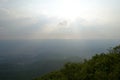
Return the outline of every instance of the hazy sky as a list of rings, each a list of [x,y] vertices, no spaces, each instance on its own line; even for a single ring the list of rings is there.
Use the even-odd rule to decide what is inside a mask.
[[[0,0],[0,39],[4,40],[13,39],[61,39],[120,39],[120,0]]]

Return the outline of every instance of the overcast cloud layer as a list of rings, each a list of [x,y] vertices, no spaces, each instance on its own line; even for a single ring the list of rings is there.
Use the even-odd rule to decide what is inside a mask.
[[[0,40],[17,39],[120,39],[120,4],[119,6],[120,0],[0,0]],[[71,6],[70,10],[66,10],[68,9],[70,9],[66,7],[68,4],[72,6],[73,6],[73,10]],[[68,11],[69,13],[73,12],[73,16],[72,14],[70,15],[66,12]],[[70,1],[74,3],[73,4],[75,5],[69,4]],[[74,2],[77,1],[77,4],[75,3]],[[74,18],[75,19],[73,21],[72,19]],[[72,17],[74,17],[71,19],[70,19]],[[76,7],[75,4],[77,5]]]

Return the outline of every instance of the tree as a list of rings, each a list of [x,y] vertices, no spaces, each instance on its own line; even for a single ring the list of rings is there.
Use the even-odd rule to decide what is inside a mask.
[[[54,71],[45,75],[44,75],[39,78],[34,79],[37,80],[120,80],[120,46],[115,46],[117,47],[112,48],[109,53],[105,53],[97,54],[94,56],[89,60],[85,60],[84,62],[80,63],[66,63],[64,66],[64,67],[57,71]]]

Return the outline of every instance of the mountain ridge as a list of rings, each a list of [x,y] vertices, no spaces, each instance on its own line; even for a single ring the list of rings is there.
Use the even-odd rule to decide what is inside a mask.
[[[44,75],[36,78],[32,80],[120,80],[120,45],[117,46],[109,49],[108,48],[108,52],[94,55],[91,59],[87,60],[86,59],[82,62],[74,63],[76,62],[71,62],[67,63],[60,69]]]

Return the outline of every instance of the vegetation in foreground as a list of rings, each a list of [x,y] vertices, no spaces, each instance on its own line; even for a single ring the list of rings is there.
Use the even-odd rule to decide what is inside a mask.
[[[120,45],[118,46],[117,46],[113,48],[112,48],[106,53],[97,54],[94,56],[89,60],[84,60],[84,62],[76,63],[66,63],[64,66],[64,67],[57,71],[54,71],[50,73],[44,75],[33,80],[120,80]]]

